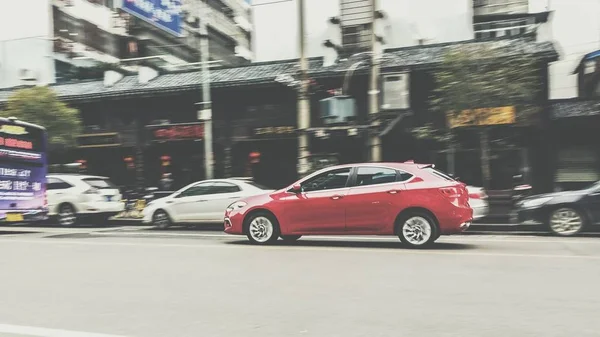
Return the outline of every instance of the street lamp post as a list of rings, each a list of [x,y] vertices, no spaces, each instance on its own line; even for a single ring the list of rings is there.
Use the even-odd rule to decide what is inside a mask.
[[[214,162],[212,124],[212,106],[210,88],[209,45],[207,24],[203,9],[204,5],[204,1],[198,0],[201,3],[198,7],[198,15],[200,22],[200,56],[202,87],[202,98],[203,100],[200,104],[200,110],[197,117],[204,122],[204,155],[205,179],[210,179],[214,178]]]

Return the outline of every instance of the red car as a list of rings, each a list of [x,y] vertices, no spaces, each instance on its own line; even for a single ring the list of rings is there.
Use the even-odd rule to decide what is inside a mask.
[[[224,222],[224,232],[231,234],[246,235],[251,242],[257,244],[268,244],[277,241],[279,237],[288,241],[295,241],[303,235],[396,235],[408,247],[422,247],[432,243],[441,235],[460,233],[469,227],[474,213],[468,203],[468,193],[464,184],[435,169],[432,165],[409,163],[373,163],[342,165],[320,170],[283,189],[268,194],[245,198],[230,205],[226,210]]]

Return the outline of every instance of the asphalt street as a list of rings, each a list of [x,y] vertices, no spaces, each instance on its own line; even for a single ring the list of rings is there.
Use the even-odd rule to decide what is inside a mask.
[[[395,238],[369,237],[325,237],[303,238],[297,243],[262,247],[250,246],[244,237],[227,236],[215,231],[152,231],[140,227],[68,229],[67,228],[0,228],[0,336],[82,337],[227,336],[428,336],[600,336],[600,321],[596,318],[600,304],[600,238],[569,238],[499,235],[479,235],[442,237],[437,245],[427,250],[403,249]]]

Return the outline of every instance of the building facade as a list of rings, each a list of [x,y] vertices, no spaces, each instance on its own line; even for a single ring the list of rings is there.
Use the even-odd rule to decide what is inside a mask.
[[[50,84],[55,82],[55,68],[52,53],[53,44],[52,39],[53,23],[48,13],[50,6],[49,0],[23,0],[16,2],[7,2],[4,6],[11,6],[8,10],[0,7],[0,88],[8,88],[33,83]]]

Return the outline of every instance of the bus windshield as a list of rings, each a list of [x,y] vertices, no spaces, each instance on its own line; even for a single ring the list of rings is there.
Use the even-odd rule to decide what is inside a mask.
[[[40,216],[45,217],[47,212],[45,193],[46,176],[47,172],[46,154],[47,138],[45,129],[36,125],[12,120],[0,118],[0,220],[13,221],[39,220]]]

